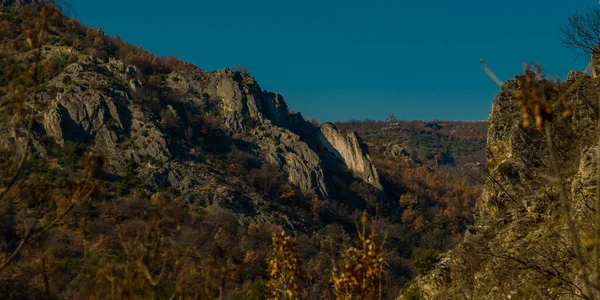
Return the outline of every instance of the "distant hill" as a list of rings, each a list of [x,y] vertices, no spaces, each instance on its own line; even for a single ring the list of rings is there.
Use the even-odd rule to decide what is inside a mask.
[[[353,120],[349,121],[336,123],[337,126],[344,129],[356,131],[370,148],[394,156],[406,156],[415,161],[427,163],[434,165],[449,165],[459,167],[478,163],[485,164],[485,150],[487,130],[487,121],[472,121],[468,122],[456,121],[396,121]]]

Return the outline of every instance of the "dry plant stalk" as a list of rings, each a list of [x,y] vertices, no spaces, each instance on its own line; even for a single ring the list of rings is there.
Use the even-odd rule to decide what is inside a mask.
[[[36,110],[36,97],[38,97],[39,76],[42,47],[48,27],[47,21],[48,9],[44,1],[39,5],[41,5],[39,18],[36,23],[34,30],[26,31],[25,34],[27,43],[33,51],[33,56],[34,62],[30,71],[33,84],[33,91],[26,134],[24,149],[14,174],[8,179],[8,183],[4,187],[0,187],[0,200],[2,199],[16,182],[23,168],[29,153],[29,148],[31,141],[31,137]],[[20,94],[25,92],[23,87],[13,87],[9,93],[8,97],[17,99],[16,102],[19,102],[18,98],[24,96]]]
[[[284,230],[279,233],[273,233],[272,240],[273,252],[268,261],[268,271],[271,279],[267,282],[267,299],[299,299],[299,287],[298,283],[300,276],[300,259],[296,252],[296,239],[286,234]]]
[[[49,230],[57,226],[64,220],[67,215],[75,206],[80,205],[90,200],[97,190],[97,184],[94,180],[94,178],[102,167],[103,163],[103,158],[92,153],[86,158],[84,163],[86,166],[80,175],[84,180],[80,182],[78,188],[67,201],[62,211],[57,212],[56,216],[49,221],[43,222],[43,216],[40,215],[41,206],[39,206],[33,218],[26,227],[25,232],[20,241],[17,247],[4,261],[0,263],[0,271],[7,267],[13,259],[15,259],[23,248],[27,243],[40,237]]]
[[[579,234],[572,216],[571,205],[566,192],[562,176],[552,140],[551,124],[555,111],[555,107],[558,102],[563,101],[570,91],[570,89],[564,90],[560,90],[550,83],[546,81],[537,80],[542,76],[542,69],[537,65],[535,73],[531,71],[528,65],[525,65],[525,74],[517,78],[517,82],[520,90],[516,95],[522,114],[522,123],[523,127],[529,127],[529,115],[533,115],[535,122],[535,127],[539,129],[543,128],[545,132],[546,141],[554,177],[558,186],[560,199],[561,203],[560,207],[566,223],[577,263],[583,274],[584,289],[590,299],[595,299],[595,290],[589,280],[589,276],[585,258],[582,251]],[[572,112],[568,105],[562,113],[563,118],[571,118]],[[600,223],[596,223],[597,228]],[[574,83],[571,88],[575,86]]]
[[[376,234],[375,228],[376,218],[369,222],[369,218],[365,210],[362,215],[361,222],[362,227],[359,231],[359,239],[357,247],[348,247],[343,250],[341,262],[335,263],[332,276],[335,296],[339,299],[347,300],[356,299],[383,299],[384,277],[384,272],[382,252],[382,245],[377,246],[375,242]],[[370,226],[370,232],[367,234],[367,226]]]

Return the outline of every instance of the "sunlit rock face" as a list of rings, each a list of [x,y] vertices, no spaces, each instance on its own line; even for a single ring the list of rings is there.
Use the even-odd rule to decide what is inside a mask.
[[[377,172],[361,140],[355,132],[344,132],[339,130],[332,123],[326,123],[320,126],[320,131],[319,140],[324,147],[344,162],[345,166],[357,177],[362,179],[368,183],[379,189],[382,189]]]
[[[564,100],[556,99],[550,131],[550,139],[555,153],[560,175],[553,170],[545,131],[530,127],[524,128],[521,121],[521,109],[515,96],[520,90],[516,80],[508,80],[495,98],[490,112],[487,145],[487,179],[482,194],[476,204],[475,225],[466,232],[464,241],[445,255],[433,270],[416,278],[411,288],[420,292],[422,299],[448,299],[458,295],[465,295],[470,299],[539,299],[540,295],[555,299],[571,299],[579,297],[585,285],[581,269],[573,256],[572,233],[567,228],[558,184],[562,183],[578,236],[584,248],[589,246],[594,216],[597,162],[598,108],[597,100],[600,95],[595,78],[581,72],[570,72],[566,82],[560,83]],[[568,104],[574,113],[568,119],[561,115]],[[558,261],[562,267],[557,268]]]
[[[52,139],[54,144],[62,147],[67,143],[80,143],[92,145],[93,150],[102,153],[107,159],[107,170],[116,174],[132,161],[144,167],[139,175],[151,187],[157,188],[166,184],[181,189],[182,194],[194,195],[195,171],[190,169],[191,154],[172,145],[181,143],[167,129],[166,122],[184,132],[188,126],[184,120],[190,119],[190,113],[213,119],[216,127],[223,131],[229,138],[249,145],[250,152],[260,157],[263,162],[277,166],[294,186],[323,200],[331,198],[331,189],[328,185],[328,168],[345,171],[381,190],[378,176],[365,147],[354,132],[342,132],[331,124],[315,125],[304,120],[301,114],[292,112],[280,94],[264,91],[249,74],[228,70],[205,72],[196,68],[174,71],[160,76],[164,90],[168,90],[179,106],[165,105],[152,113],[138,98],[147,91],[141,72],[135,67],[117,59],[104,60],[91,56],[80,55],[69,47],[54,47],[43,51],[43,59],[63,60],[74,57],[78,58],[47,83],[47,89],[52,92],[43,94],[44,109],[39,136],[34,136],[33,145],[39,153],[47,153],[41,136]],[[180,109],[182,105],[191,107],[193,112]],[[178,133],[185,136],[189,133]]]

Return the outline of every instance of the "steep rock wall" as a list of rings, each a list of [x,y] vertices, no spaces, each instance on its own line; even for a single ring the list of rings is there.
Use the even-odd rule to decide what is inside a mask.
[[[409,288],[413,294],[418,293],[422,299],[572,299],[581,297],[586,292],[583,276],[591,276],[591,270],[583,271],[575,260],[572,239],[574,234],[567,229],[558,186],[558,174],[553,173],[546,136],[543,130],[522,127],[520,108],[515,95],[521,91],[516,80],[508,80],[495,98],[490,112],[487,151],[488,178],[477,204],[476,224],[466,232],[464,241],[455,249],[445,254],[439,263],[432,271],[417,277]],[[580,72],[571,72],[566,82],[555,85],[571,107],[573,114],[569,119],[563,118],[564,102],[554,100],[554,115],[551,124],[551,138],[567,200],[572,211],[576,229],[576,239],[581,241],[585,258],[592,254],[587,241],[592,240],[597,156],[597,119],[598,80]]]
[[[377,172],[363,143],[355,132],[344,132],[338,129],[332,123],[324,123],[319,128],[318,140],[322,146],[341,160],[345,165],[355,176],[380,189],[382,188]]]

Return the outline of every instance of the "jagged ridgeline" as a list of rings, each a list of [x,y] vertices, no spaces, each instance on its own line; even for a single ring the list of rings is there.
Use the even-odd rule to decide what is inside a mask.
[[[311,300],[333,295],[333,264],[342,256],[343,248],[358,241],[378,251],[366,256],[383,265],[373,267],[380,275],[377,294],[392,299],[416,272],[410,260],[417,248],[442,251],[449,248],[468,223],[475,191],[443,174],[436,178],[427,166],[402,166],[394,173],[394,159],[385,160],[388,167],[382,176],[378,173],[363,142],[355,132],[339,129],[335,124],[306,122],[300,113],[291,112],[280,94],[264,91],[243,68],[207,72],[173,57],[159,57],[66,17],[56,7],[32,1],[3,0],[0,7],[0,298],[137,298],[264,299],[269,278],[267,263],[274,233],[293,232],[300,265],[298,296]],[[372,225],[378,232],[356,237],[363,210],[380,218]],[[401,223],[406,206],[411,205],[410,219],[424,226],[412,226]],[[344,253],[350,261],[363,254],[356,249]],[[439,180],[440,186],[428,194],[422,192]],[[409,174],[414,182],[402,182],[402,174]],[[415,199],[429,199],[433,209]],[[336,285],[341,289],[346,281],[338,278]],[[384,250],[377,248],[386,237]]]
[[[206,72],[172,58],[163,59],[104,35],[101,31],[85,28],[60,16],[50,16],[50,22],[63,22],[49,25],[49,33],[41,50],[39,98],[40,113],[32,143],[36,153],[43,155],[51,150],[44,142],[52,142],[60,146],[72,143],[104,154],[110,173],[117,172],[132,162],[139,166],[145,159],[151,167],[140,171],[144,181],[154,189],[174,185],[186,198],[194,193],[190,188],[190,177],[197,177],[203,173],[193,169],[187,161],[201,159],[190,153],[196,146],[205,146],[217,153],[224,152],[235,145],[241,152],[256,156],[281,170],[283,177],[304,192],[310,192],[320,199],[331,199],[330,188],[326,182],[324,160],[328,159],[351,174],[377,189],[381,189],[377,174],[356,135],[339,131],[332,125],[315,126],[305,121],[300,114],[290,112],[281,95],[264,91],[249,74],[229,70]],[[4,59],[6,64],[27,64],[27,51]],[[19,41],[20,35],[13,41],[16,47],[27,47],[25,40]],[[209,141],[200,133],[209,133]],[[11,70],[10,76],[14,76],[17,70]]]

